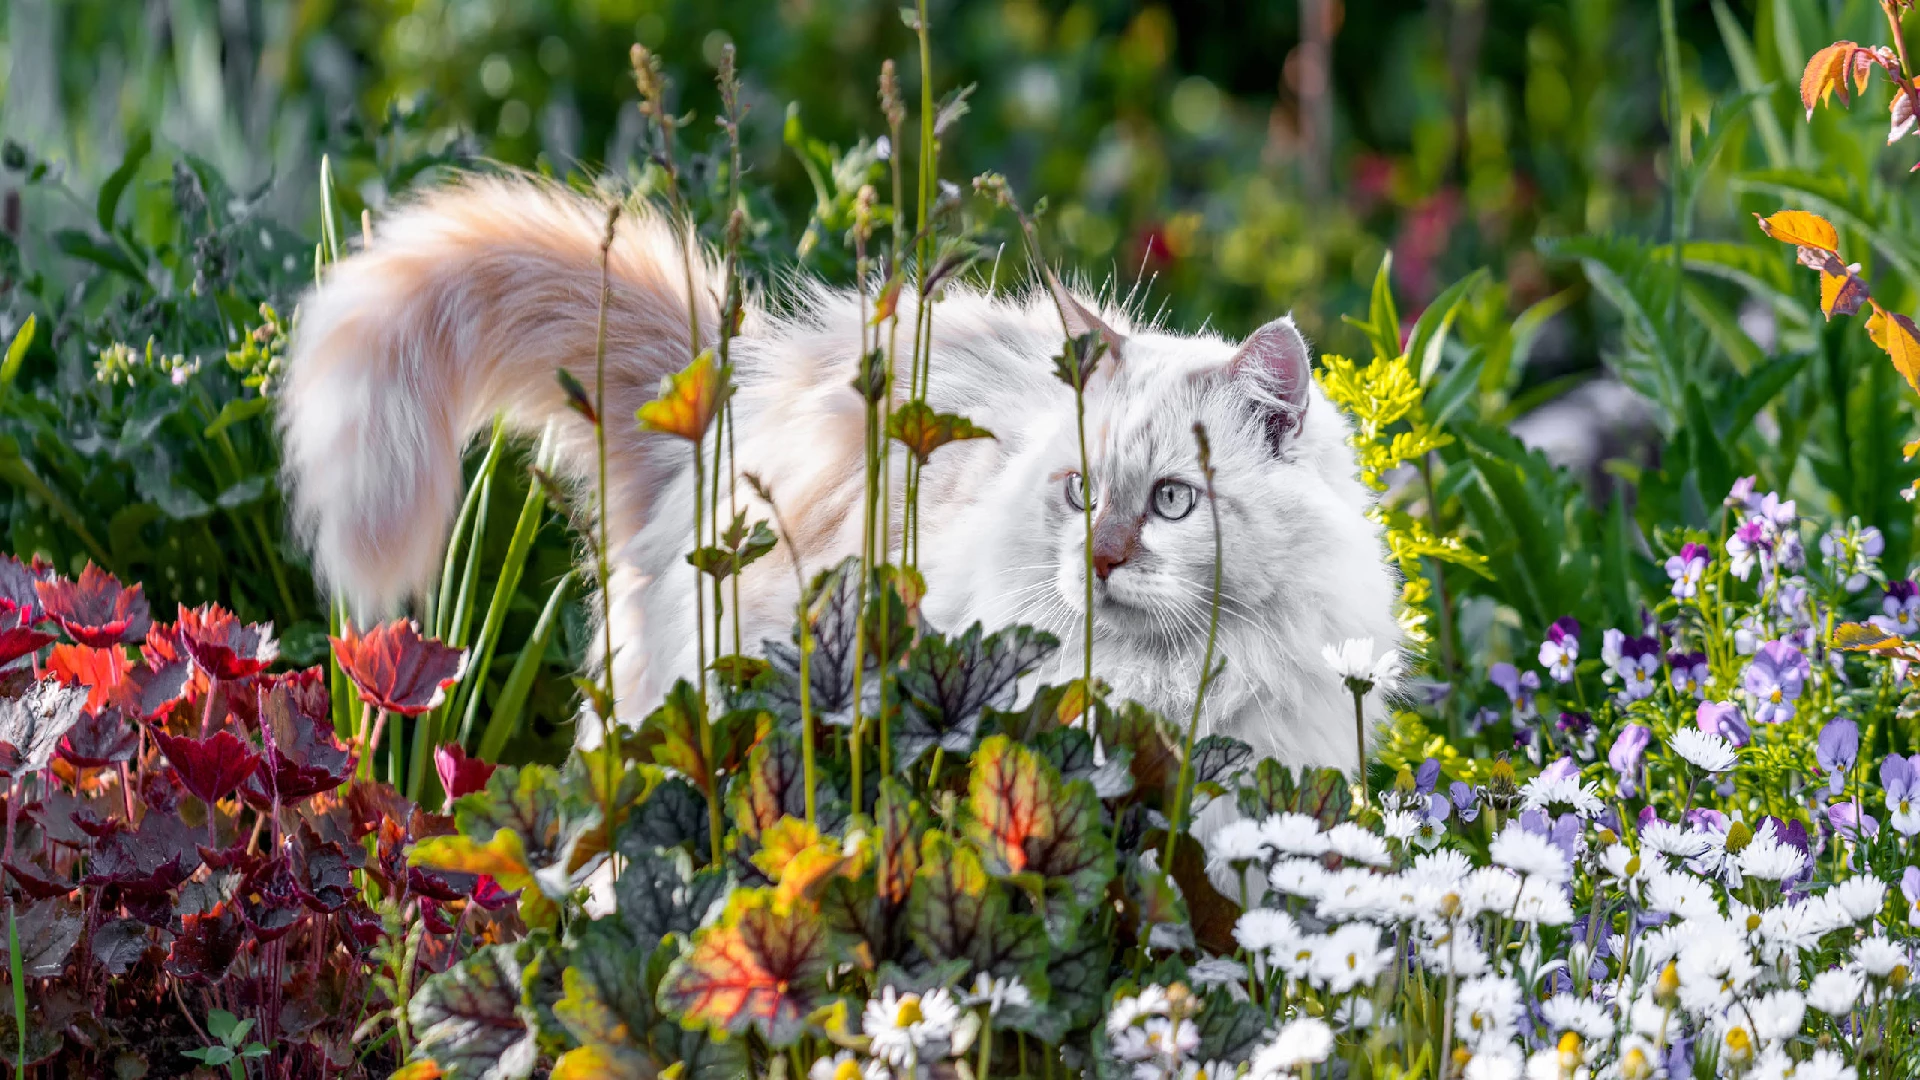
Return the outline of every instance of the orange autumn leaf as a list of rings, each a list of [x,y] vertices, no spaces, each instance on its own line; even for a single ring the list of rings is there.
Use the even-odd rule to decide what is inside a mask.
[[[1806,211],[1782,210],[1769,217],[1755,216],[1763,232],[1779,241],[1837,254],[1838,237],[1836,228],[1824,218]]]
[[[440,1080],[445,1074],[437,1063],[431,1057],[409,1063],[391,1075],[390,1080]]]
[[[793,1044],[805,1030],[808,1016],[831,999],[825,980],[835,961],[827,925],[816,909],[802,904],[783,911],[770,889],[736,889],[719,920],[695,933],[690,950],[673,965],[657,993],[662,1007],[678,1015],[684,1025],[737,1035],[753,1029],[776,1048]]]
[[[60,644],[51,648],[46,669],[65,686],[85,686],[88,690],[87,710],[96,711],[108,700],[113,690],[123,680],[131,665],[119,646],[93,647],[84,645]]]
[[[1855,314],[1869,297],[1865,283],[1858,275],[1856,267],[1845,264],[1836,256],[1829,255],[1820,269],[1821,310],[1829,321],[1837,314],[1847,316]]]
[[[1867,321],[1867,331],[1874,344],[1887,352],[1896,369],[1916,391],[1920,393],[1920,330],[1911,319],[1903,315],[1887,311],[1869,298],[1873,313]]]
[[[711,349],[701,353],[685,368],[662,379],[659,397],[638,409],[637,418],[642,430],[672,435],[694,442],[700,441],[724,402],[728,389],[730,366],[717,363]]]
[[[1800,87],[1801,100],[1810,120],[1817,107],[1837,91],[1843,104],[1848,101],[1847,79],[1856,52],[1860,47],[1852,41],[1839,41],[1821,49],[1810,58],[1803,72]],[[1865,82],[1862,74],[1860,81]]]

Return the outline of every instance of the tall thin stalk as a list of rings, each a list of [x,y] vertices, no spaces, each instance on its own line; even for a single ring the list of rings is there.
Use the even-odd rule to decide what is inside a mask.
[[[596,562],[601,608],[603,663],[603,692],[608,712],[601,717],[605,739],[611,744],[617,703],[614,674],[614,650],[611,625],[608,513],[608,459],[606,437],[605,387],[607,310],[610,299],[610,250],[616,235],[617,222],[624,207],[616,200],[610,206],[599,254],[601,273],[596,332],[595,359],[594,422],[596,445]]]
[[[1677,332],[1687,222],[1683,207],[1683,153],[1685,112],[1683,108],[1679,45],[1673,0],[1659,0],[1658,9],[1663,51],[1663,64],[1670,117],[1669,209],[1673,264],[1673,290],[1666,315],[1670,332]]]
[[[1176,839],[1182,826],[1193,778],[1192,759],[1205,697],[1214,675],[1213,659],[1216,643],[1222,584],[1223,550],[1209,441],[1204,426],[1196,421],[1193,428],[1212,526],[1214,545],[1213,583],[1210,603],[1208,633],[1197,691],[1183,750],[1174,801],[1169,814],[1169,826],[1162,863],[1163,872],[1171,875]]]
[[[797,549],[793,545],[790,532],[769,487],[755,473],[749,472],[742,475],[758,497],[767,504],[773,516],[780,541],[786,548],[793,567],[799,596],[797,611],[800,636],[800,668],[799,672],[805,818],[809,825],[816,825],[816,753],[810,689],[810,657],[813,647],[811,632],[811,599]],[[858,813],[860,776],[856,765],[853,777],[854,812]],[[854,762],[858,762],[856,739]]]

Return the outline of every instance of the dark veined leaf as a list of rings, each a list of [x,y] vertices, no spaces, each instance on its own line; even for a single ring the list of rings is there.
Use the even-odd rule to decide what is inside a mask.
[[[1101,826],[1101,806],[1089,781],[1064,781],[1045,760],[1030,749],[1001,735],[986,740],[972,758],[967,835],[980,847],[989,869],[999,875],[1033,874],[1066,881],[1076,906],[1083,911],[1095,904],[1114,871],[1115,855],[1111,838]]]
[[[756,1029],[775,1048],[793,1044],[805,1031],[807,1017],[832,999],[825,982],[834,958],[825,922],[810,904],[780,905],[770,889],[734,890],[719,920],[695,934],[690,952],[674,962],[659,990],[659,1003],[676,1013],[684,1024],[737,1035]]]
[[[150,610],[141,585],[123,586],[118,579],[89,561],[76,580],[59,578],[37,582],[36,587],[42,608],[77,643],[94,647],[107,647],[143,640],[151,626]]]
[[[650,950],[669,933],[687,938],[714,913],[731,884],[725,871],[714,869],[694,871],[688,853],[675,848],[664,852],[648,851],[630,859],[614,883],[615,910],[618,918],[639,945]]]
[[[275,797],[284,804],[337,788],[352,773],[356,758],[351,750],[339,740],[333,728],[328,688],[318,669],[311,669],[315,677],[282,679],[261,700],[260,726],[267,745],[247,789],[247,797],[257,806],[271,806]]]
[[[600,826],[600,810],[571,785],[563,784],[557,771],[549,766],[532,765],[523,767],[502,766],[492,777],[485,790],[462,797],[454,806],[459,835],[427,837],[415,843],[408,857],[415,866],[491,876],[510,893],[536,883],[549,898],[564,899],[598,860],[583,858],[582,842]]]
[[[1203,737],[1195,743],[1192,762],[1193,780],[1203,789],[1220,789],[1240,774],[1255,757],[1254,749],[1239,740],[1222,734],[1213,734]]]
[[[1185,898],[1177,883],[1161,871],[1155,857],[1128,861],[1124,880],[1125,892],[1129,902],[1127,914],[1132,917],[1137,933],[1143,928],[1148,946],[1162,950],[1183,951],[1195,948],[1195,939]],[[1148,855],[1158,855],[1150,849]]]
[[[809,587],[808,615],[812,652],[807,663],[811,706],[818,721],[841,726],[851,725],[855,662],[854,648],[861,587],[858,557],[851,557],[817,576]],[[797,724],[800,659],[798,627],[789,642],[766,640],[763,645],[771,670],[769,678],[761,682],[766,705]]]
[[[1272,1022],[1265,1010],[1248,1002],[1240,1002],[1225,994],[1209,995],[1195,1023],[1200,1036],[1199,1054],[1205,1055],[1205,1060],[1217,1060],[1236,1063],[1248,1061],[1261,1044]]]
[[[805,817],[803,752],[798,736],[776,728],[756,744],[748,758],[741,780],[734,783],[729,794],[729,809],[738,829],[750,840],[758,844],[764,833],[784,817]],[[837,832],[846,818],[847,806],[839,790],[816,783],[816,821],[824,832]]]
[[[710,733],[715,761],[707,761],[700,734],[705,703],[692,683],[684,679],[677,681],[660,705],[643,720],[639,733],[627,744],[630,754],[649,755],[657,763],[680,772],[704,790],[718,774],[734,767],[754,735],[754,716],[749,713],[725,713],[712,724]]]
[[[0,696],[0,774],[21,775],[45,768],[65,735],[79,722],[86,708],[89,695],[85,689],[65,687],[53,679],[41,679],[30,684],[17,696]]]
[[[688,1080],[730,1080],[747,1072],[745,1040],[712,1040],[704,1030],[688,1030],[658,1009],[659,989],[670,968],[672,950],[649,949],[630,940],[610,919],[579,923],[571,934],[560,995],[551,1006],[556,1022],[565,1028],[575,1047],[560,1057],[551,1075],[557,1080],[593,1080],[631,1078],[654,1080],[678,1063],[678,1075]]]
[[[205,914],[187,914],[182,916],[182,931],[174,938],[165,969],[176,977],[199,982],[218,982],[224,977],[246,937],[246,924],[230,902],[218,902]]]
[[[688,782],[679,778],[669,778],[656,786],[643,803],[629,812],[618,828],[615,839],[616,850],[631,861],[660,849],[682,849],[703,855],[709,850],[707,809],[704,796]]]
[[[139,732],[126,719],[118,707],[108,705],[86,714],[67,732],[57,752],[61,758],[77,768],[98,768],[132,759],[139,746]]]
[[[987,634],[978,622],[955,639],[936,633],[925,633],[909,654],[908,660],[897,681],[902,695],[900,720],[894,732],[895,765],[904,769],[936,745],[953,754],[964,754],[972,747],[983,709],[1010,707],[1015,696],[1017,679],[1038,667],[1058,646],[1058,640],[1050,634],[1020,625]]]
[[[1284,812],[1302,813],[1315,818],[1325,830],[1346,819],[1351,815],[1352,801],[1351,786],[1344,775],[1333,769],[1302,768],[1298,773],[1273,759],[1262,759],[1255,768],[1249,781],[1243,782],[1236,797],[1242,815],[1256,819]]]
[[[1048,938],[1042,921],[1034,915],[1013,913],[1006,891],[990,878],[978,852],[937,830],[926,833],[921,842],[919,865],[908,900],[908,932],[916,945],[937,963],[959,961],[972,970],[1021,979],[1036,995],[1044,994]]]
[[[322,840],[309,823],[303,822],[296,838],[294,867],[295,883],[300,899],[316,912],[331,913],[345,906],[356,895],[351,876],[355,864],[339,843]]]
[[[921,465],[925,465],[936,450],[952,442],[994,437],[990,431],[973,423],[964,417],[953,414],[937,413],[924,401],[914,400],[897,407],[888,418],[888,436],[905,446]]]
[[[1175,787],[1180,769],[1181,746],[1177,732],[1159,715],[1134,702],[1125,702],[1116,709],[1099,711],[1096,715],[1100,738],[1109,755],[1124,751],[1137,790],[1144,796],[1164,799]]]
[[[451,968],[424,981],[407,1004],[416,1040],[415,1055],[432,1058],[450,1080],[518,1080],[532,1075],[539,1051],[521,1011],[522,969],[510,944],[483,947]]]
[[[262,671],[278,657],[278,646],[272,636],[272,624],[246,624],[215,604],[190,609],[181,604],[174,630],[180,643],[196,664],[209,678],[225,681],[247,678]]]
[[[85,921],[80,912],[60,899],[43,899],[17,911],[16,919],[24,974],[31,978],[55,978],[65,970],[67,959],[78,940]]]
[[[91,937],[91,949],[94,957],[111,975],[123,975],[139,962],[153,944],[149,937],[149,928],[137,919],[122,918],[109,921],[95,929]]]

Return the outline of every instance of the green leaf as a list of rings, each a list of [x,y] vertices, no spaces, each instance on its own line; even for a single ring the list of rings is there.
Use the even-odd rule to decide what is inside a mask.
[[[97,266],[120,274],[143,286],[148,284],[145,273],[119,249],[101,244],[82,231],[74,229],[64,229],[56,232],[53,237],[56,248],[68,256],[92,263]]]
[[[497,843],[501,832],[516,835],[528,873],[547,895],[557,900],[567,897],[582,875],[595,863],[583,861],[580,843],[600,825],[600,810],[583,793],[562,782],[558,771],[549,766],[533,765],[521,767],[503,766],[494,773],[485,789],[463,797],[455,803],[455,819],[462,838],[482,845]],[[428,844],[424,841],[415,847],[417,862]]]
[[[937,413],[923,400],[913,400],[895,409],[888,418],[887,431],[889,437],[904,444],[922,466],[926,465],[934,451],[952,442],[994,437],[991,431],[974,424],[966,418],[955,414]]]
[[[134,135],[120,164],[104,181],[98,195],[96,210],[96,218],[101,230],[113,233],[119,200],[152,146],[151,132],[143,128]]]
[[[37,316],[29,314],[6,349],[3,362],[0,362],[0,400],[4,400],[4,396],[10,389],[15,380],[34,339],[37,326]]]
[[[408,1012],[416,1041],[414,1055],[436,1060],[449,1080],[518,1080],[532,1075],[538,1049],[521,1012],[522,969],[510,944],[483,947],[444,972],[425,980],[408,1002]]]
[[[216,1008],[209,1011],[207,1019],[207,1029],[212,1036],[224,1043],[230,1044],[238,1040],[233,1035],[239,1019],[233,1014],[223,1009]]]
[[[987,869],[998,876],[1036,875],[1045,879],[1050,901],[1048,926],[1062,939],[1061,922],[1096,905],[1116,866],[1113,840],[1101,826],[1101,805],[1091,783],[1085,780],[1067,782],[1036,752],[1001,735],[985,740],[972,757],[966,835],[982,851]],[[1065,885],[1066,908],[1056,911],[1050,906],[1059,885]]]
[[[936,829],[922,837],[919,866],[908,899],[908,932],[915,944],[937,963],[962,960],[972,970],[1021,979],[1036,994],[1045,988],[1046,930],[1038,916],[1012,913],[1007,893],[989,877],[980,855],[967,845],[958,843]]]
[[[666,853],[648,852],[630,860],[614,883],[615,908],[618,918],[639,945],[650,949],[669,933],[687,938],[717,910],[731,884],[727,872],[715,868],[694,872],[689,854],[676,848]]]
[[[695,933],[689,953],[675,961],[660,987],[658,1000],[689,1028],[704,1027],[715,1034],[740,1035],[754,1030],[775,1047],[791,1046],[806,1030],[806,1018],[833,999],[825,983],[834,961],[828,930],[817,909],[803,902],[783,909],[770,889],[735,889],[719,921]]]
[[[273,404],[272,399],[264,397],[238,398],[227,401],[213,421],[207,426],[204,433],[207,438],[211,439],[235,424],[269,413]]]
[[[1469,294],[1487,280],[1490,274],[1482,267],[1443,290],[1421,313],[1409,334],[1407,356],[1418,364],[1419,380],[1422,386],[1430,386],[1439,370],[1450,330]]]
[[[642,803],[627,814],[617,829],[615,845],[617,851],[629,860],[638,860],[652,853],[665,850],[684,850],[705,859],[709,850],[707,809],[704,796],[684,779],[676,777],[660,782]]]
[[[735,515],[733,523],[721,536],[722,545],[701,547],[686,556],[687,561],[704,574],[721,581],[739,572],[773,550],[778,540],[766,521],[755,521],[749,533],[746,524],[746,513],[742,511]]]
[[[914,646],[896,681],[902,695],[900,719],[893,732],[895,767],[905,768],[937,745],[951,754],[964,754],[973,746],[983,709],[1011,707],[1017,680],[1040,665],[1058,646],[1058,638],[1030,627],[1014,626],[989,634],[977,622],[956,638],[926,632]]]

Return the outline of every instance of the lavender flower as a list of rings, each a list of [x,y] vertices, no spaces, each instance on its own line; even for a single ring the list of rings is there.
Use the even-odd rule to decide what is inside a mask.
[[[1851,593],[1861,592],[1876,577],[1878,558],[1884,552],[1885,539],[1876,527],[1861,528],[1858,519],[1854,517],[1844,528],[1836,525],[1820,539],[1820,548],[1829,565],[1829,573],[1836,578],[1845,573],[1844,588]]]
[[[1597,732],[1588,713],[1576,711],[1561,711],[1555,724],[1557,729],[1566,735],[1582,760],[1591,760]]]
[[[1707,658],[1703,653],[1672,652],[1667,658],[1672,686],[1677,693],[1698,700],[1704,699],[1705,689],[1709,674]]]
[[[1890,756],[1882,763],[1880,774],[1891,826],[1904,836],[1912,837],[1920,833],[1920,755],[1910,759],[1896,754]]]
[[[1671,594],[1678,599],[1692,599],[1698,595],[1699,588],[1710,559],[1710,550],[1704,545],[1690,542],[1684,545],[1679,554],[1669,558],[1664,566],[1672,583]]]
[[[1749,518],[1738,526],[1726,542],[1726,550],[1731,559],[1729,566],[1732,573],[1742,581],[1746,581],[1762,557],[1770,551],[1772,539],[1768,536],[1765,522],[1758,518]]]
[[[1753,720],[1762,723],[1781,723],[1795,716],[1795,702],[1801,694],[1810,672],[1810,664],[1801,652],[1785,641],[1769,641],[1759,646],[1744,673],[1743,684],[1753,710]]]
[[[1913,634],[1920,626],[1920,586],[1909,578],[1888,583],[1882,603],[1882,614],[1873,616],[1869,620],[1871,624],[1887,633],[1904,637]]]
[[[1558,619],[1548,629],[1547,638],[1541,645],[1538,656],[1538,661],[1555,681],[1564,684],[1572,681],[1579,654],[1579,623],[1570,616]]]
[[[1654,693],[1661,664],[1659,645],[1655,638],[1638,636],[1622,639],[1619,645],[1619,655],[1612,668],[1622,681],[1622,695],[1626,701],[1643,700]]]
[[[1471,823],[1476,820],[1480,811],[1478,793],[1463,781],[1454,781],[1449,788],[1449,795],[1455,812],[1463,823]]]
[[[1645,725],[1629,724],[1621,730],[1608,754],[1608,762],[1619,776],[1619,790],[1622,797],[1631,798],[1637,795],[1640,789],[1640,776],[1645,753],[1652,739],[1652,730]]]
[[[1901,891],[1909,906],[1908,917],[1909,924],[1920,928],[1920,867],[1908,866],[1901,877]]]
[[[1827,809],[1827,816],[1836,833],[1843,839],[1858,842],[1863,836],[1869,840],[1878,836],[1878,820],[1851,802],[1831,804]]]
[[[1839,795],[1845,786],[1846,775],[1857,761],[1860,738],[1858,726],[1851,718],[1840,717],[1829,721],[1822,729],[1818,737],[1816,757],[1820,769],[1827,774],[1830,794]]]
[[[1737,704],[1729,701],[1703,702],[1696,709],[1696,724],[1701,731],[1726,738],[1737,747],[1743,747],[1751,741],[1751,732]]]
[[[1758,506],[1754,493],[1757,481],[1756,476],[1744,476],[1735,481],[1724,501],[1724,505],[1750,511]]]
[[[1541,684],[1537,673],[1530,671],[1522,673],[1513,664],[1501,662],[1493,665],[1489,670],[1489,680],[1505,692],[1513,707],[1515,720],[1527,720],[1537,715],[1534,698]]]

